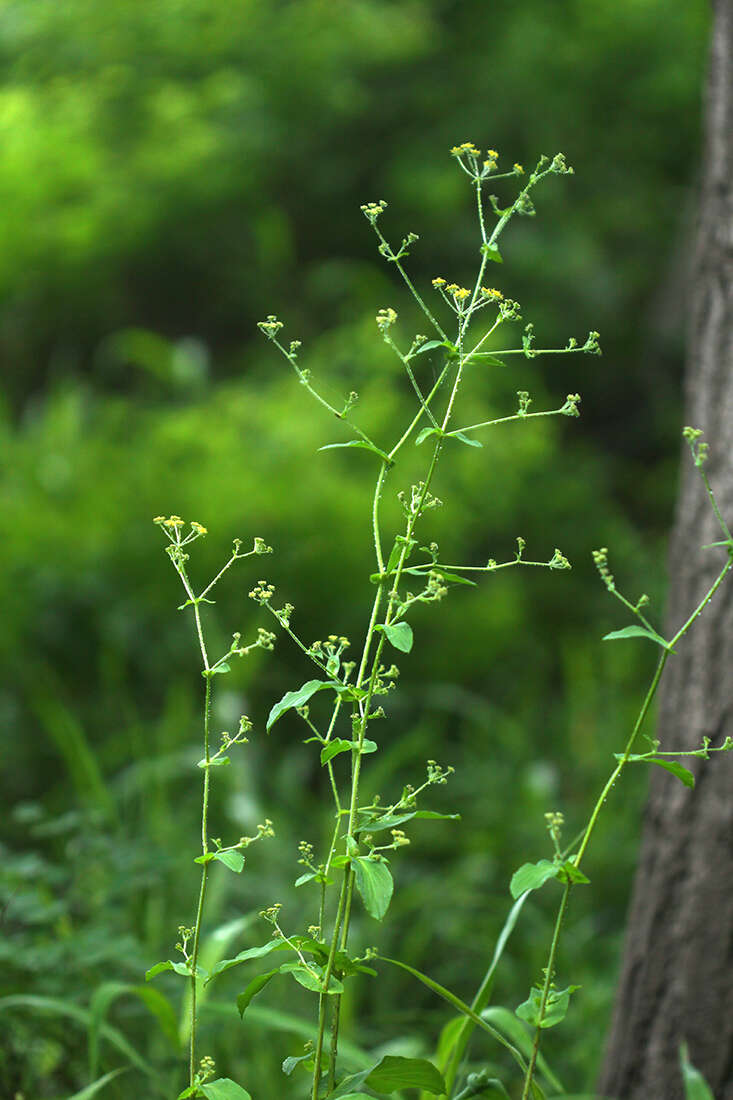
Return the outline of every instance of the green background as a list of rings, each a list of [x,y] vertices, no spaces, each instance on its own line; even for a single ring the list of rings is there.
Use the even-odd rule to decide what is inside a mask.
[[[659,623],[663,608],[664,540],[672,518],[679,454],[685,299],[698,167],[708,5],[656,1],[346,0],[284,2],[1,0],[0,9],[0,430],[2,436],[0,626],[2,740],[1,996],[0,1094],[61,1100],[90,1081],[85,1012],[101,982],[141,983],[143,970],[170,953],[178,925],[192,922],[199,806],[200,688],[195,642],[152,516],[175,513],[208,526],[191,570],[205,581],[226,558],[232,537],[262,536],[277,552],[226,577],[210,622],[215,639],[269,625],[246,595],[262,574],[297,608],[294,623],[307,640],[333,633],[362,637],[371,600],[370,455],[317,449],[348,437],[314,405],[255,327],[271,311],[303,342],[302,361],[333,400],[357,389],[359,423],[389,444],[407,416],[409,393],[373,324],[377,308],[397,308],[403,344],[424,327],[383,259],[358,205],[382,197],[390,203],[381,224],[391,241],[418,232],[408,267],[421,288],[438,274],[465,284],[474,269],[477,239],[469,188],[448,150],[466,139],[531,168],[539,153],[563,150],[577,175],[553,178],[536,193],[538,215],[508,228],[494,282],[522,304],[542,347],[600,330],[604,358],[514,359],[506,373],[476,377],[476,407],[511,413],[518,388],[531,391],[536,409],[558,407],[569,391],[582,393],[582,418],[513,426],[445,458],[435,488],[446,504],[429,522],[449,561],[506,560],[521,533],[532,557],[548,560],[557,544],[574,564],[573,572],[507,571],[414,614],[415,648],[403,667],[378,756],[367,761],[367,788],[390,800],[434,758],[457,769],[451,784],[434,792],[434,808],[461,811],[461,823],[422,823],[393,862],[398,890],[385,928],[360,916],[355,940],[398,954],[470,1000],[509,907],[508,880],[519,863],[549,854],[543,813],[562,809],[571,835],[581,824],[625,734],[655,655],[645,643],[601,644],[602,634],[626,624],[592,569],[591,549],[606,544],[621,588],[633,598],[648,591]],[[312,672],[284,639],[273,655],[246,661],[221,686],[214,720],[227,729],[243,709],[256,721],[250,744],[217,784],[213,834],[233,837],[272,817],[278,837],[252,849],[243,877],[215,874],[207,931],[231,925],[227,953],[268,938],[257,911],[280,900],[287,928],[297,930],[309,900],[292,891],[299,839],[322,843],[330,824],[322,774],[294,719],[263,735],[268,707]],[[547,1054],[569,1091],[592,1088],[611,998],[646,777],[636,775],[615,793],[586,867],[593,886],[575,893],[558,982],[582,984],[563,1028],[547,1036]],[[305,1094],[305,1079],[280,1077],[279,1061],[301,1051],[313,1007],[305,992],[272,983],[241,1026],[231,1005],[244,983],[236,970],[210,994],[201,1047],[258,1099]],[[429,1054],[448,1011],[399,972],[384,971],[347,1000],[346,1035],[363,1049]],[[543,966],[555,897],[552,884],[528,905],[502,964],[495,998],[514,1009]],[[107,1018],[155,1068],[162,1096],[182,1087],[182,1055],[134,994],[113,1001]],[[103,1092],[117,1098],[157,1087],[134,1068]],[[129,1063],[106,1038],[99,1073]],[[156,981],[178,1010],[182,983],[170,975]],[[496,1051],[476,1043],[477,1064],[502,1065]]]

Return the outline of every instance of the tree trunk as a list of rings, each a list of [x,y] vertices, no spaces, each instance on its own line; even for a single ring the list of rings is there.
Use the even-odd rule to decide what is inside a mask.
[[[719,754],[708,760],[692,759],[697,788],[691,791],[661,769],[653,769],[614,1017],[598,1091],[601,1096],[629,1100],[681,1100],[684,1092],[679,1065],[679,1044],[688,1042],[691,1062],[703,1073],[717,1100],[733,1100],[733,754]],[[714,0],[714,22],[706,112],[706,147],[690,306],[690,322],[685,394],[685,424],[703,429],[711,448],[706,470],[727,523],[733,523],[733,0]],[[658,735],[665,750],[693,748],[707,735],[715,745],[733,734],[733,584],[726,582],[669,661],[661,686]],[[722,549],[701,550],[701,545],[721,538],[699,478],[686,452],[670,553],[670,588],[667,637],[676,630],[703,595],[724,560]]]

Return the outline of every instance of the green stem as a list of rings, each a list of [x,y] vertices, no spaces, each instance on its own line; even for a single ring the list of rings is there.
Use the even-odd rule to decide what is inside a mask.
[[[352,753],[352,784],[347,831],[347,837],[354,838],[363,748],[372,698],[379,670],[380,657],[385,643],[385,636],[382,632],[375,650],[365,699],[359,703],[361,715],[357,746]],[[428,471],[414,511],[408,519],[403,547],[398,561],[385,615],[385,626],[391,622],[403,569],[408,555],[413,531],[421,515],[442,447],[442,438],[438,437]],[[355,877],[349,865],[345,870],[337,917],[334,926],[329,960],[334,956],[340,932],[342,951],[347,949]],[[356,685],[360,688],[364,677],[384,582],[382,581],[375,599]],[[325,1010],[322,1005],[319,1015],[319,1025],[313,1081],[313,1100],[317,1100],[317,1086],[321,1070]],[[446,430],[461,380],[463,363],[461,358],[441,427],[441,436]],[[339,1009],[335,1003],[332,1020],[330,1078],[334,1074],[338,1043]],[[375,496],[375,541],[378,548],[378,506],[380,482]],[[326,989],[330,972],[327,968],[323,983]],[[387,466],[383,466],[380,475],[381,479]],[[337,1003],[340,995],[335,995]]]
[[[318,1095],[322,1066],[323,1047],[325,1032],[328,994],[322,991],[319,998],[319,1015],[316,1045],[314,1056],[314,1065],[312,1087],[312,1100],[318,1100]],[[346,887],[346,880],[345,878],[340,894],[337,912],[334,923],[334,929],[328,958],[322,981],[322,989],[327,990],[333,972],[339,932],[344,910]]]
[[[197,968],[208,877],[208,862],[203,862],[201,880],[194,932],[191,960],[191,1015],[189,1069],[189,1084],[193,1087],[196,1068],[197,1009]],[[202,848],[202,856],[208,854],[208,813],[210,782],[210,769],[207,765],[204,769],[201,834]],[[210,760],[210,728],[209,723],[211,699],[211,678],[207,673],[206,678],[204,717],[204,758],[207,764]],[[200,620],[196,606],[197,626],[200,630]],[[203,634],[199,633],[204,654]],[[206,671],[208,674],[208,663],[206,659]]]
[[[689,629],[717,590],[733,564],[733,559],[729,558],[727,562],[703,598],[669,643],[669,649],[663,651],[631,733],[627,741],[622,758],[618,761],[595,804],[579,849],[573,860],[574,867],[578,868],[586,851],[604,803],[628,762],[635,742],[656,694],[664,669],[672,648]],[[541,1034],[541,1022],[543,1018],[552,978],[560,933],[565,916],[572,883],[568,882],[565,886],[562,900],[558,912],[545,978],[545,982],[539,1015],[540,1022],[535,1031],[532,1056],[527,1071],[522,1100],[529,1096]]]
[[[569,882],[565,886],[556,921],[548,961],[539,1012],[540,1022],[544,1017],[547,1003],[552,983],[559,938],[567,907],[571,886]],[[539,1025],[535,1030],[531,1055],[527,1068],[522,1096],[522,1100],[527,1100],[530,1094],[534,1072],[539,1051],[541,1028]]]

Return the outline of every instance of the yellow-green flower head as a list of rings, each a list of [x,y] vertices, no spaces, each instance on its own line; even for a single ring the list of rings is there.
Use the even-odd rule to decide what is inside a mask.
[[[441,277],[437,277],[432,280],[432,284],[434,288],[438,289],[446,285],[446,280]]]
[[[202,525],[196,521],[191,521],[191,526],[194,532],[198,535],[203,535],[207,534],[207,529]]]
[[[360,208],[370,222],[374,223],[388,205],[385,200],[381,200],[378,202],[372,202],[361,205]]]
[[[479,149],[471,142],[465,142],[460,145],[451,148],[451,155],[458,157],[465,155],[471,156],[476,158],[480,157],[481,153]]]
[[[376,321],[378,328],[383,332],[397,321],[397,313],[393,308],[389,307],[379,310],[376,316]]]
[[[481,287],[481,294],[488,299],[499,301],[503,301],[503,294],[495,288],[491,288]]]
[[[513,169],[516,174],[524,174],[524,169],[522,165],[518,163],[513,164]]]
[[[462,287],[458,287],[452,292],[454,298],[459,301],[464,301],[470,297],[470,290]]]
[[[184,521],[180,516],[173,515],[163,521],[163,522],[166,527],[173,528],[179,528],[184,525]]]

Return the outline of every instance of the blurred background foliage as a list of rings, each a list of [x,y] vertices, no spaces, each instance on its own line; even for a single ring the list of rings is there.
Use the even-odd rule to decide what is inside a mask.
[[[177,1023],[166,1002],[136,995],[145,968],[170,953],[177,926],[192,919],[199,796],[200,687],[194,638],[151,516],[174,512],[209,526],[191,567],[205,581],[225,559],[232,537],[263,536],[277,551],[227,577],[209,621],[215,638],[268,624],[245,595],[262,571],[297,608],[294,623],[306,640],[335,633],[361,638],[370,598],[370,455],[316,450],[347,436],[320,414],[254,325],[271,310],[287,320],[286,337],[304,340],[303,361],[331,395],[360,392],[359,421],[384,441],[404,422],[410,394],[373,325],[377,308],[395,306],[404,343],[424,327],[379,255],[358,204],[385,197],[387,237],[419,232],[409,271],[422,287],[437,273],[464,283],[475,265],[477,242],[469,189],[447,150],[465,139],[531,167],[540,152],[564,151],[578,175],[549,181],[536,195],[539,217],[510,226],[493,282],[522,303],[543,347],[600,329],[605,357],[512,361],[511,371],[472,379],[474,409],[513,412],[516,389],[531,390],[536,409],[558,407],[569,390],[583,393],[582,420],[512,426],[443,460],[436,489],[447,504],[426,529],[452,561],[506,560],[521,533],[532,557],[548,559],[558,544],[575,565],[571,574],[510,570],[414,614],[417,645],[403,668],[381,754],[367,769],[367,786],[387,799],[421,777],[428,756],[457,768],[434,807],[462,812],[461,824],[423,822],[395,863],[397,890],[387,928],[362,919],[356,941],[399,954],[470,1000],[509,907],[508,878],[519,863],[547,854],[543,812],[562,808],[571,834],[581,823],[626,729],[654,655],[640,645],[601,645],[601,634],[623,624],[591,568],[590,549],[607,544],[619,582],[663,608],[664,544],[676,491],[687,259],[693,215],[709,5],[658,1],[298,0],[287,2],[0,0],[0,91],[1,619],[3,765],[0,1095],[63,1100],[98,1072],[133,1065],[104,1095],[174,1095],[181,1082]],[[215,875],[207,946],[210,957],[265,941],[259,908],[282,900],[286,928],[311,923],[310,899],[292,891],[299,839],[321,842],[330,826],[322,775],[294,718],[261,735],[269,706],[311,672],[283,640],[272,658],[249,660],[220,687],[215,720],[229,729],[244,709],[257,723],[250,743],[218,785],[213,832],[236,836],[271,816],[278,838],[253,848],[244,876]],[[637,776],[612,798],[588,868],[594,886],[575,897],[561,979],[584,985],[562,1030],[548,1036],[548,1055],[570,1091],[591,1088],[611,998],[645,777]],[[208,995],[201,1047],[259,1100],[284,1094],[279,1062],[310,1036],[310,1001],[271,985],[240,1026],[232,1002],[242,983],[236,970]],[[428,1053],[447,1012],[396,970],[359,986],[347,1001],[347,1034],[362,1049]],[[513,1009],[541,970],[554,900],[551,887],[527,907],[503,963],[496,998]],[[105,1021],[98,1058],[88,1059],[89,1020]],[[156,986],[179,1009],[181,985],[170,975]],[[479,1064],[499,1057],[477,1041]]]

